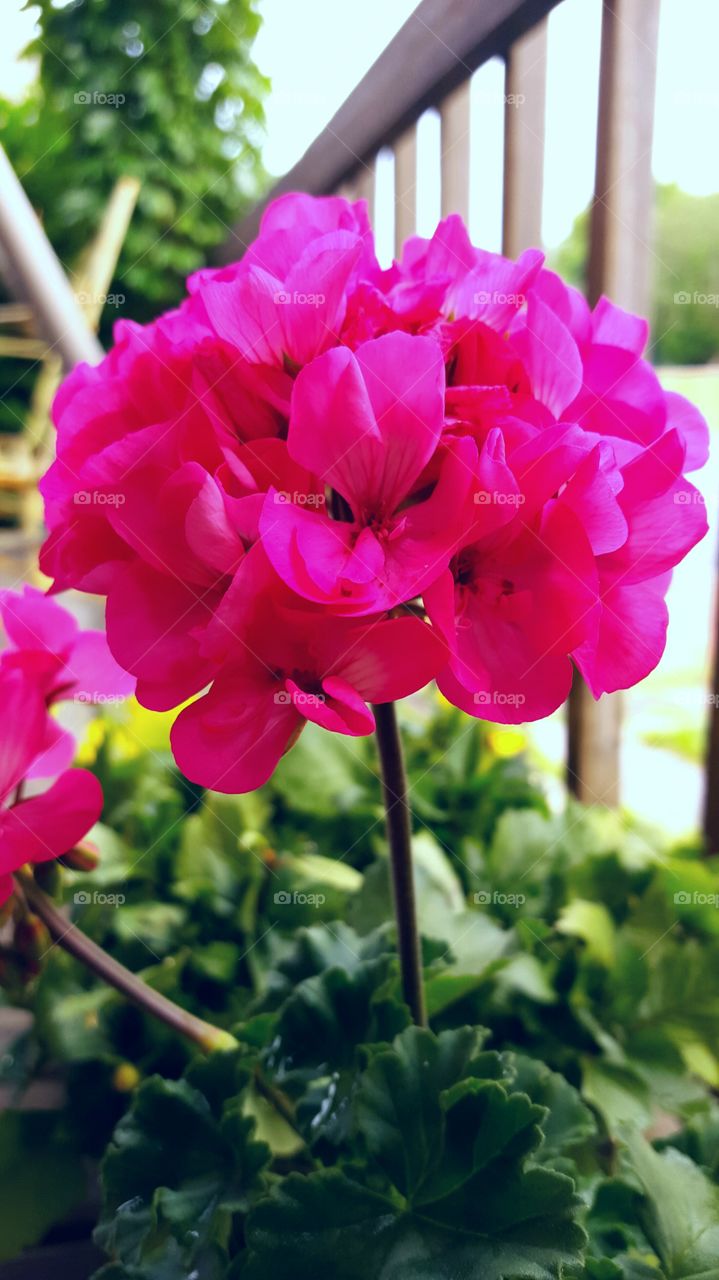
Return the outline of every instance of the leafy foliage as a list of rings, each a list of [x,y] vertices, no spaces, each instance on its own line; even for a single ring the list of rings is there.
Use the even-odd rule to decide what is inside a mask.
[[[713,1097],[719,1071],[719,922],[714,907],[716,866],[689,847],[667,849],[654,832],[617,815],[573,806],[552,814],[524,760],[495,753],[502,740],[442,709],[407,726],[411,783],[424,797],[416,816],[415,853],[431,1031],[413,1029],[401,997],[375,761],[365,741],[326,757],[319,736],[307,731],[268,788],[247,798],[204,796],[186,785],[136,709],[122,724],[93,725],[83,756],[100,775],[108,797],[98,870],[65,874],[59,891],[84,929],[172,998],[234,1032],[240,1050],[197,1061],[175,1037],[89,978],[56,947],[39,975],[13,993],[35,1013],[34,1031],[16,1046],[4,1076],[19,1090],[45,1065],[62,1063],[69,1091],[62,1129],[47,1139],[68,1164],[109,1147],[103,1164],[104,1208],[97,1239],[111,1256],[101,1280],[253,1280],[261,1276],[410,1277],[494,1277],[498,1280],[709,1280],[715,1272],[719,1134],[719,1109]],[[50,1224],[47,1216],[31,1228],[35,1238]],[[319,796],[316,816],[306,798],[314,788]]]
[[[40,60],[39,82],[20,105],[0,100],[0,126],[4,145],[61,261],[70,270],[98,227],[115,180],[122,175],[137,175],[143,185],[109,296],[125,299],[120,306],[105,309],[105,338],[118,315],[145,322],[180,299],[185,276],[206,263],[213,248],[229,237],[231,228],[266,181],[259,156],[263,119],[262,102],[268,85],[251,60],[251,49],[259,24],[256,0],[188,0],[179,9],[173,0],[156,0],[150,5],[131,0],[72,0],[64,5],[38,0],[40,33],[27,52]],[[32,373],[19,362],[5,360],[0,369],[5,385],[13,388],[2,429],[16,430]]]

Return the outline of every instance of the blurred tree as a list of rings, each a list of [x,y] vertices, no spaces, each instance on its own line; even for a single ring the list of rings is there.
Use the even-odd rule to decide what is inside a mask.
[[[262,101],[269,85],[251,60],[251,48],[260,23],[256,0],[69,0],[32,0],[39,9],[39,34],[25,52],[40,58],[39,82],[21,105],[0,101],[0,136],[61,260],[69,267],[95,232],[115,179],[122,174],[137,174],[143,185],[111,291],[126,298],[121,307],[105,308],[103,338],[118,315],[145,321],[180,299],[185,276],[203,264],[266,181],[259,154],[264,117]],[[9,387],[19,373],[25,375],[8,396],[10,410],[23,411],[28,370],[8,360],[0,365],[2,388]],[[18,425],[11,411],[0,425],[11,430]]]
[[[719,244],[716,233],[719,222],[719,194],[703,197],[689,195],[674,184],[657,184],[654,235],[654,275],[651,311],[652,333],[652,360],[658,364],[702,364],[719,356]],[[551,258],[551,265],[566,279],[580,288],[584,288],[588,238],[588,210],[584,210],[575,220],[571,233]]]

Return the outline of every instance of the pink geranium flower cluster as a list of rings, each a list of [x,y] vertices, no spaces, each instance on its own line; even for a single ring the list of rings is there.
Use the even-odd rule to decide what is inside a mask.
[[[97,779],[86,770],[69,768],[75,752],[75,740],[49,712],[59,701],[77,699],[85,703],[126,696],[133,691],[134,679],[119,668],[109,652],[103,632],[82,630],[69,612],[37,590],[26,586],[22,593],[0,591],[0,617],[6,645],[0,653],[0,904],[12,893],[12,874],[25,864],[42,862],[68,853],[99,818],[104,798]],[[40,779],[55,779],[46,792],[24,796],[25,785]]]
[[[117,660],[137,677],[139,700],[152,709],[170,709],[205,690],[177,719],[172,733],[175,756],[188,777],[221,791],[244,791],[264,782],[308,719],[347,735],[369,733],[374,719],[367,704],[401,698],[435,678],[446,697],[469,713],[508,723],[545,716],[567,698],[575,665],[596,695],[632,685],[654,668],[663,650],[667,621],[664,599],[671,571],[707,528],[703,503],[683,474],[705,462],[707,426],[689,402],[663,390],[643,355],[647,324],[602,299],[593,311],[529,250],[517,262],[474,248],[459,217],[445,219],[431,240],[410,239],[399,262],[383,272],[376,260],[365,204],[291,194],[267,210],[258,238],[238,264],[194,276],[181,306],[148,327],[119,323],[114,348],[98,368],[78,367],[56,398],[57,459],[42,483],[50,531],[41,562],[58,589],[71,586],[107,595],[108,643]]]

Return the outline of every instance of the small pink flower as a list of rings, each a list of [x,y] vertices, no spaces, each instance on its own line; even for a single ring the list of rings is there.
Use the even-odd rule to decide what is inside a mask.
[[[100,816],[103,800],[101,788],[96,778],[85,770],[73,769],[62,773],[45,793],[23,800],[17,795],[21,785],[33,772],[33,765],[45,749],[47,712],[43,694],[33,680],[19,667],[2,667],[0,671],[0,852],[0,903],[8,898],[13,890],[12,875],[26,863],[39,863],[62,856],[84,837]]]
[[[114,659],[109,650],[105,633],[97,630],[81,630],[72,614],[38,590],[26,585],[20,593],[7,590],[0,592],[0,617],[8,643],[0,654],[0,671],[21,670],[30,678],[49,706],[64,700],[78,700],[84,703],[97,703],[129,697],[134,691],[135,681]],[[51,717],[46,717],[45,747],[35,760],[28,777],[49,777],[71,764],[75,751],[75,739]]]

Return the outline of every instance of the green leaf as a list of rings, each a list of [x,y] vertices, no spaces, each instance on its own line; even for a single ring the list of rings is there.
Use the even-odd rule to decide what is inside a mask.
[[[630,1165],[640,1182],[646,1197],[641,1218],[646,1235],[659,1257],[669,1280],[715,1280],[719,1273],[719,1190],[689,1158],[670,1148],[660,1155],[638,1134],[632,1134],[625,1139]]]
[[[377,1055],[363,1075],[356,1102],[357,1123],[371,1153],[404,1196],[412,1197],[440,1159],[444,1132],[444,1115],[439,1095],[470,1074],[470,1062],[480,1053],[484,1034],[479,1029],[466,1027],[455,1031],[446,1031],[437,1036],[417,1028],[410,1028],[396,1040],[391,1050]]]
[[[610,1129],[615,1132],[622,1124],[630,1124],[639,1128],[645,1128],[651,1120],[651,1100],[646,1083],[631,1066],[604,1060],[600,1058],[584,1058],[582,1070],[582,1093],[585,1099],[597,1107]]]
[[[562,911],[556,924],[557,930],[562,933],[580,938],[586,945],[587,955],[608,969],[612,965],[615,951],[615,930],[613,921],[607,909],[602,903],[583,900],[577,898],[570,902]]]
[[[254,1120],[241,1114],[239,1098],[223,1096],[237,1078],[238,1054],[218,1054],[191,1072],[195,1085],[204,1084],[210,1097],[186,1081],[164,1081],[155,1076],[138,1088],[131,1111],[119,1124],[103,1164],[104,1212],[96,1233],[97,1243],[128,1265],[139,1266],[172,1248],[172,1256],[190,1270],[203,1251],[220,1247],[226,1235],[229,1213],[245,1206],[260,1184],[260,1174],[270,1155],[267,1146],[252,1139]]]
[[[539,1155],[542,1159],[556,1157],[583,1143],[596,1134],[597,1126],[592,1112],[584,1105],[579,1094],[562,1075],[552,1071],[542,1062],[523,1054],[506,1053],[502,1055],[505,1068],[505,1078],[509,1087],[527,1093],[533,1102],[546,1108],[546,1114],[541,1123],[543,1142]]]
[[[350,974],[345,968],[334,967],[301,983],[285,1003],[278,1019],[276,1040],[273,1045],[272,1062],[282,1064],[284,1071],[312,1064],[333,1068],[352,1065],[357,1045],[389,1040],[409,1022],[409,1012],[396,996],[396,960],[388,955],[356,964]]]
[[[0,1117],[0,1260],[10,1259],[23,1249],[38,1242],[55,1223],[61,1222],[82,1199],[85,1189],[85,1175],[81,1159],[58,1134],[58,1116],[54,1113],[36,1111],[18,1112],[7,1110]]]
[[[524,1094],[509,1093],[498,1080],[502,1065],[498,1055],[481,1052],[482,1035],[469,1027],[439,1035],[410,1026],[397,1038],[391,1048],[375,1054],[362,1076],[355,1102],[355,1124],[371,1159],[363,1182],[358,1181],[360,1167],[325,1169],[305,1177],[292,1174],[274,1186],[269,1197],[259,1200],[250,1214],[246,1236],[250,1254],[238,1273],[245,1280],[308,1280],[324,1273],[336,1280],[364,1280],[369,1276],[386,1276],[396,1280],[501,1280],[511,1277],[558,1280],[562,1265],[577,1262],[586,1236],[574,1220],[580,1203],[567,1176],[531,1164],[528,1158],[542,1141],[538,1123],[546,1113]]]
[[[316,725],[308,724],[293,749],[283,757],[272,779],[272,789],[279,792],[293,810],[317,817],[335,817],[338,813],[348,813],[364,795],[366,770],[361,761],[364,754],[363,744],[357,739],[342,737],[330,738],[327,733]]]

